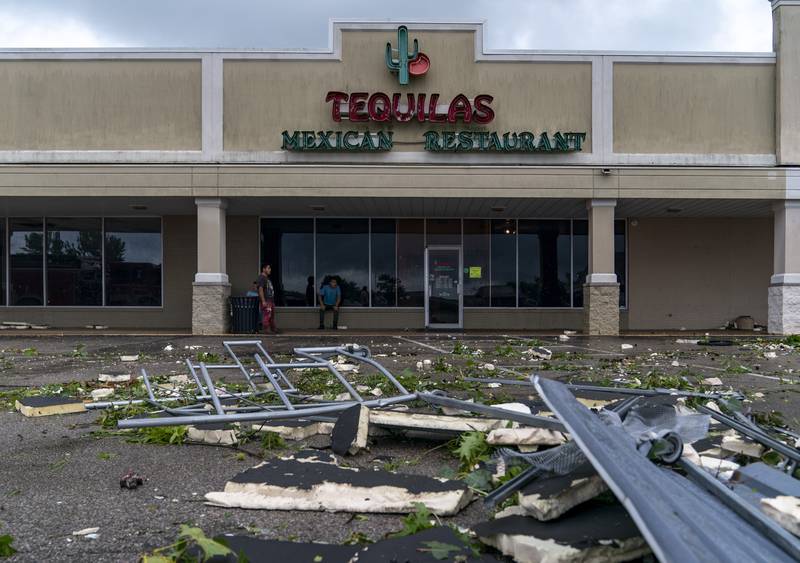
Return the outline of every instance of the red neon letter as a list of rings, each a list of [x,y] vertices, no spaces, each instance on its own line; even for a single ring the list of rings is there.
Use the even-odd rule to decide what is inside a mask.
[[[389,121],[391,112],[390,100],[387,94],[380,92],[371,95],[368,102],[368,113],[371,120],[379,122]]]
[[[368,94],[364,92],[358,92],[350,94],[348,114],[349,112],[349,120],[352,122],[359,122],[368,121],[368,117],[364,112],[366,106],[366,102]]]
[[[401,112],[399,109],[399,105],[402,94],[398,93],[394,93],[392,100],[392,113],[395,120],[399,122],[408,122],[413,118],[415,111],[415,99],[413,94],[409,93],[407,95],[407,101],[408,105],[405,112]]]
[[[329,91],[325,98],[326,103],[333,101],[332,110],[332,119],[336,122],[341,122],[341,103],[348,101],[348,96],[346,93],[338,91]]]
[[[448,122],[452,123],[456,122],[460,113],[465,123],[471,123],[472,119],[472,107],[467,97],[463,94],[458,94],[451,102],[448,109]]]
[[[493,100],[493,96],[483,94],[475,97],[475,101],[474,122],[481,124],[485,124],[490,122],[495,118],[495,113],[489,105]]]
[[[437,113],[437,106],[438,102],[439,94],[435,93],[431,95],[429,104],[428,121],[438,123],[443,123],[447,121],[447,116],[443,115]]]
[[[426,94],[419,94],[417,98],[417,118],[419,122],[425,122],[427,117],[426,115],[425,104]]]

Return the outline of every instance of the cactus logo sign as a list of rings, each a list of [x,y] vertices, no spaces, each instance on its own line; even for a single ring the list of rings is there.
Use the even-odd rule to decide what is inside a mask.
[[[385,56],[387,66],[391,72],[397,73],[400,85],[407,85],[409,82],[409,76],[423,76],[429,69],[431,64],[428,56],[419,51],[418,42],[417,38],[413,40],[413,51],[409,53],[408,48],[408,30],[406,26],[399,26],[397,33],[398,49],[393,49],[391,43],[387,41]]]

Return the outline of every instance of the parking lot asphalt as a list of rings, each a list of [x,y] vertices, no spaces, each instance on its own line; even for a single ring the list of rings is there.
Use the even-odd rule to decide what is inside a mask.
[[[209,534],[240,533],[266,538],[332,542],[377,540],[401,528],[401,515],[393,515],[242,510],[205,506],[203,494],[221,490],[228,479],[257,463],[263,456],[280,455],[282,448],[266,451],[249,443],[237,449],[199,445],[161,445],[130,443],[125,435],[103,430],[99,423],[102,411],[27,419],[13,409],[13,398],[28,393],[89,392],[101,372],[116,371],[137,375],[142,367],[153,377],[186,374],[185,358],[224,358],[223,338],[173,335],[106,335],[94,333],[57,336],[20,333],[0,337],[0,535],[11,534],[18,553],[7,561],[137,561],[142,553],[173,542],[180,524],[191,522]],[[794,431],[800,430],[800,352],[776,339],[757,335],[723,335],[730,345],[708,346],[690,336],[557,337],[540,335],[396,333],[376,336],[328,332],[311,335],[278,335],[262,340],[274,358],[289,360],[295,347],[356,343],[365,347],[394,374],[409,373],[429,389],[443,386],[454,396],[476,396],[486,403],[534,399],[532,387],[460,385],[465,377],[509,377],[519,379],[535,374],[564,381],[593,382],[606,385],[636,385],[679,378],[704,390],[704,378],[719,378],[723,385],[745,393],[749,409],[781,418]],[[425,440],[396,437],[371,438],[369,448],[346,460],[352,467],[389,467],[403,473],[440,476],[456,471],[459,462],[445,445]],[[442,521],[467,526],[484,520],[491,513],[477,500],[456,516]],[[130,469],[146,477],[144,485],[134,490],[119,489],[119,477]],[[287,443],[288,450],[329,446],[329,437],[317,436],[299,443]],[[533,358],[527,351],[543,345],[554,353],[550,361]],[[98,527],[97,537],[74,536],[73,531]],[[138,355],[135,362],[121,362],[121,355]]]

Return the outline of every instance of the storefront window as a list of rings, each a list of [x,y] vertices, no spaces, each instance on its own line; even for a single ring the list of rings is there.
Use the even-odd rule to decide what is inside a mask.
[[[463,300],[464,307],[490,307],[490,221],[486,219],[465,219],[463,223],[463,262],[464,266],[463,283],[463,289],[464,293]]]
[[[342,305],[350,307],[359,306],[369,306],[369,258],[368,219],[335,219],[319,218],[316,224],[316,270],[320,283],[324,283],[333,276],[337,278],[342,291]]]
[[[426,247],[441,245],[461,246],[461,219],[440,218],[426,219]]]
[[[579,308],[583,306],[583,288],[588,272],[588,220],[573,220],[573,307]]]
[[[275,289],[275,301],[278,306],[315,306],[319,285],[314,278],[314,230],[313,219],[309,218],[294,219],[290,218],[268,218],[261,221],[262,235],[262,256],[261,263],[269,263],[272,268],[271,278]]]
[[[100,218],[48,218],[46,226],[47,280],[47,304],[55,306],[102,306],[102,223]]]
[[[371,219],[371,275],[372,307],[396,307],[397,257],[397,221],[393,219]]]
[[[573,307],[583,307],[583,288],[588,272],[588,220],[573,220]],[[615,271],[620,288],[620,307],[626,307],[626,221],[622,219],[614,220]]]
[[[500,219],[491,221],[491,307],[516,307],[516,234],[517,226],[515,220],[505,219]]]
[[[398,219],[398,283],[397,287],[398,307],[424,307],[424,219]]]
[[[42,306],[44,302],[44,277],[43,273],[44,241],[43,225],[41,218],[11,218],[9,222],[9,243],[10,305],[17,306]]]
[[[519,307],[571,307],[570,291],[571,264],[570,259],[570,220],[519,220],[518,225],[519,230],[518,241],[519,271]]]
[[[161,306],[162,253],[161,222],[160,218],[107,218],[105,222],[105,263],[106,285],[106,306]]]
[[[614,225],[615,233],[614,241],[615,249],[615,271],[620,287],[620,307],[626,307],[626,220],[616,220]]]

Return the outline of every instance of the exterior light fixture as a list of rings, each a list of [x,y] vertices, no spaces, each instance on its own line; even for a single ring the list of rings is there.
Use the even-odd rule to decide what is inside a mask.
[[[326,208],[324,205],[311,205],[310,208],[312,211],[317,212],[324,212]]]
[[[145,205],[139,204],[134,204],[129,207],[133,210],[140,211],[144,211],[148,209],[149,208]]]
[[[666,211],[668,213],[674,214],[679,213],[683,211],[683,209],[679,208],[669,207],[671,208],[667,208]]]
[[[503,206],[494,206],[490,208],[492,212],[501,213],[505,211],[507,207]]]

